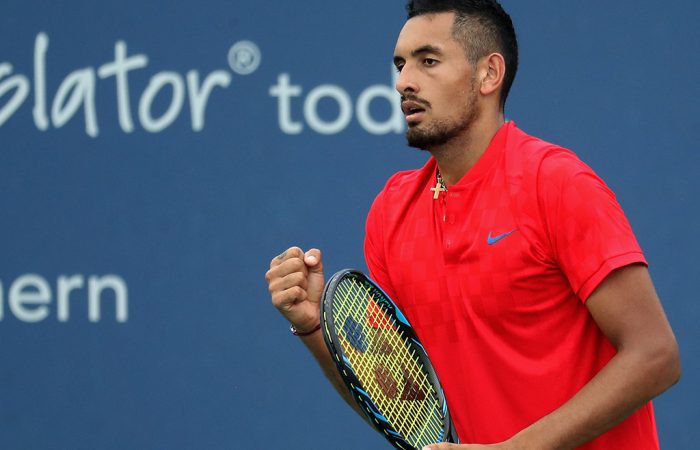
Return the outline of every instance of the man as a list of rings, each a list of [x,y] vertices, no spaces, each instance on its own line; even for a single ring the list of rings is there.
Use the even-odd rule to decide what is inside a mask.
[[[413,0],[408,5],[409,16],[396,44],[394,63],[400,74],[396,83],[408,125],[408,144],[428,151],[433,155],[422,169],[395,174],[375,200],[367,219],[365,255],[371,276],[403,309],[424,343],[443,385],[462,445],[434,444],[429,449],[659,449],[651,400],[680,378],[680,360],[676,342],[651,282],[643,254],[612,192],[589,168],[568,151],[530,136],[504,120],[504,105],[517,68],[517,44],[511,20],[495,0]],[[267,276],[272,300],[316,358],[341,395],[349,399],[317,329],[323,273],[320,250],[292,248],[272,260]]]

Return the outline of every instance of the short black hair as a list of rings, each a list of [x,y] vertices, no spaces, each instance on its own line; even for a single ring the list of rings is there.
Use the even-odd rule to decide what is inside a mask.
[[[518,46],[516,34],[510,17],[496,0],[410,0],[407,5],[408,19],[422,15],[446,12],[455,12],[455,19],[452,32],[455,39],[464,46],[469,62],[474,66],[479,59],[493,52],[498,52],[504,57],[506,68],[500,102],[504,106],[517,72],[518,64]]]

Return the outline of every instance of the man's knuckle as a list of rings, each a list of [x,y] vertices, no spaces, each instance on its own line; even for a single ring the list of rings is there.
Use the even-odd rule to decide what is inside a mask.
[[[270,283],[272,284],[268,285],[268,292],[272,295],[270,296],[274,296],[278,291],[277,287],[273,284],[275,283]]]
[[[302,260],[297,258],[293,258],[295,259],[291,259],[286,262],[286,267],[289,271],[290,272],[301,272],[305,266]]]
[[[288,290],[292,293],[292,297],[297,301],[300,301],[305,299],[306,291],[299,286],[295,286],[291,288]]]
[[[301,255],[303,255],[303,251],[299,247],[293,246],[288,249],[287,252],[286,251],[288,257],[298,257]]]
[[[282,302],[282,296],[279,294],[281,293],[275,293],[271,295],[272,304],[277,308],[278,308],[281,306]]]
[[[306,280],[306,276],[304,273],[300,272],[296,272],[290,275],[292,283],[299,286],[303,284]]]

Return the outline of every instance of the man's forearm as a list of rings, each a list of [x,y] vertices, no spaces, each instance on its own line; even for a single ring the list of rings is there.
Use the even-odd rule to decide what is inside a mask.
[[[606,432],[623,421],[639,408],[674,384],[680,376],[680,365],[676,349],[661,345],[656,348],[640,351],[622,350],[586,385],[570,400],[561,407],[516,435],[511,439],[516,449],[570,449],[575,448]]]
[[[331,355],[325,344],[323,336],[323,329],[311,335],[300,338],[315,358],[326,376],[330,381],[335,389],[345,401],[349,405],[364,419],[365,415],[359,408],[350,393],[342,378],[338,372]]]

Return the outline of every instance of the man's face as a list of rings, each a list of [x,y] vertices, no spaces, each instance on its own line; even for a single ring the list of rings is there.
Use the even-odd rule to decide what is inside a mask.
[[[479,114],[477,99],[475,73],[465,54],[465,49],[451,36],[455,13],[439,13],[415,17],[407,21],[399,35],[394,54],[394,63],[400,73],[395,87],[402,96],[402,106],[408,126],[407,141],[410,146],[426,149],[448,143],[452,138],[466,133]]]

